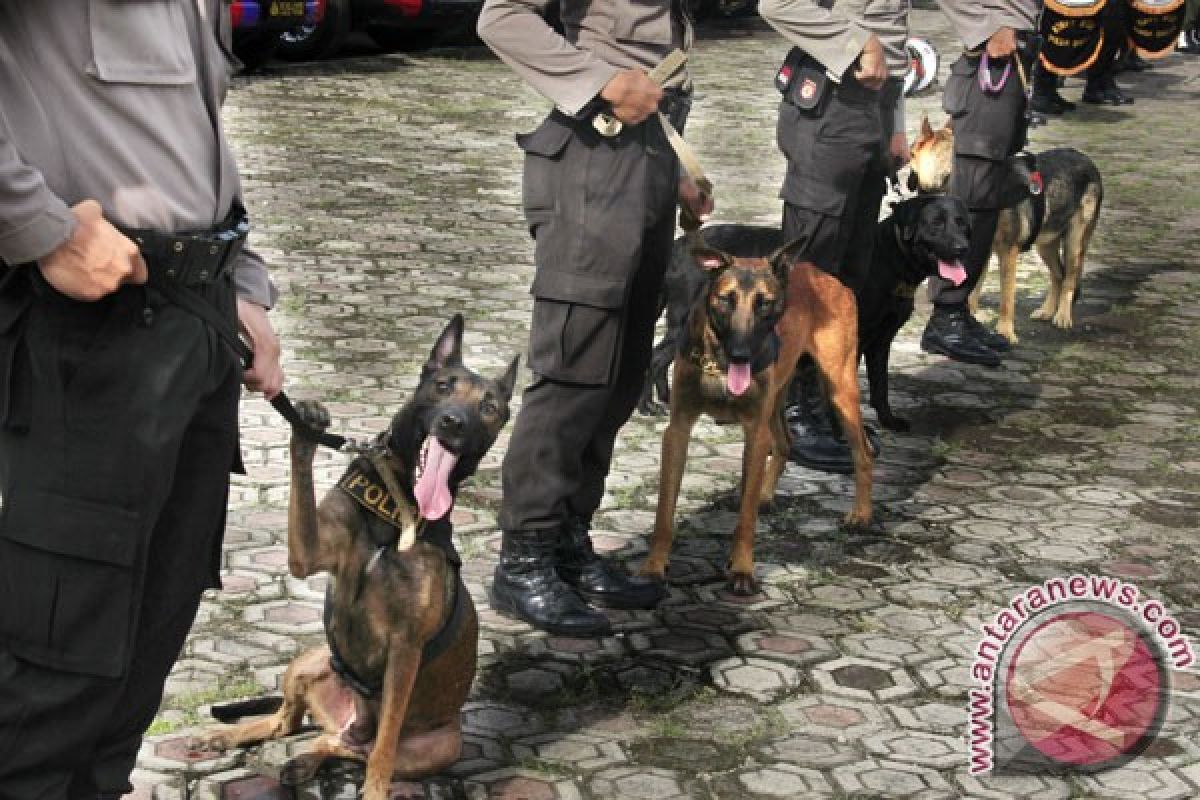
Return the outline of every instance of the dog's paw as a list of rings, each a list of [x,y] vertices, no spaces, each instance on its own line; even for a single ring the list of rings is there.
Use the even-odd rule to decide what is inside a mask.
[[[639,570],[637,574],[641,577],[646,578],[661,583],[666,583],[666,563],[653,563],[648,559]]]
[[[295,408],[300,419],[308,425],[323,432],[330,426],[331,417],[326,407],[318,401],[300,401],[295,404]]]
[[[1055,314],[1052,321],[1055,326],[1061,329],[1067,330],[1073,327],[1073,319],[1069,307],[1065,313],[1061,311]]]
[[[1034,320],[1043,320],[1048,319],[1053,315],[1053,310],[1044,306],[1032,311],[1029,317]]]
[[[853,510],[847,514],[843,520],[842,526],[845,531],[853,533],[863,533],[869,531],[871,524],[871,513],[860,513]]]
[[[1012,345],[1018,344],[1019,339],[1013,326],[1000,323],[996,329],[997,333],[1002,336]]]
[[[890,414],[879,415],[879,422],[886,430],[903,433],[911,430],[911,425],[909,421],[904,418],[888,413]]]
[[[746,572],[735,570],[731,570],[728,576],[726,584],[727,588],[733,595],[738,596],[746,597],[755,595],[759,593],[759,585],[752,572]]]
[[[194,754],[212,753],[217,754],[226,752],[232,748],[232,744],[224,731],[217,730],[188,737],[185,743],[188,752]]]

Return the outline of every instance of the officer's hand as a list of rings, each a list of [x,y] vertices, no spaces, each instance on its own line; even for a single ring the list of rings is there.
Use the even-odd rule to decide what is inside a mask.
[[[268,318],[266,309],[258,304],[239,297],[237,303],[238,314],[241,332],[247,339],[253,354],[252,367],[244,372],[243,382],[250,391],[261,391],[267,400],[271,400],[282,390],[284,375],[280,362],[280,344]]]
[[[888,78],[886,59],[882,45],[878,37],[872,34],[867,41],[857,60],[858,65],[854,73],[855,79],[866,88],[874,90],[880,90]]]
[[[903,130],[895,132],[889,141],[889,153],[893,161],[894,169],[899,169],[906,165],[910,159],[910,151],[905,132]]]
[[[649,79],[642,69],[630,68],[617,73],[600,92],[600,96],[610,104],[613,115],[626,124],[638,124],[657,111],[663,95],[663,89]]]
[[[990,59],[1004,59],[1012,55],[1018,49],[1014,30],[1009,27],[1001,27],[989,39],[986,46],[986,51]]]
[[[114,292],[124,283],[141,284],[146,282],[148,277],[147,267],[135,243],[123,235],[105,219],[100,204],[90,198],[71,208],[78,223],[70,238],[40,261],[38,265],[44,278],[54,289],[76,300],[87,302],[94,302]]]
[[[705,222],[714,210],[715,204],[713,195],[709,192],[703,192],[690,176],[682,176],[679,182],[679,201],[681,205],[686,207],[694,218],[701,223]]]

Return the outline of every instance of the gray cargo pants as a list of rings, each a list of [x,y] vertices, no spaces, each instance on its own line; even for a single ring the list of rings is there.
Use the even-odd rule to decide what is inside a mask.
[[[1000,92],[992,94],[982,90],[978,81],[979,58],[964,54],[952,66],[943,97],[943,108],[953,119],[955,135],[953,169],[949,192],[964,201],[970,210],[971,235],[968,253],[962,261],[968,279],[956,287],[936,275],[929,278],[929,293],[934,303],[941,306],[963,306],[980,279],[989,258],[1000,209],[1011,203],[1015,177],[1006,160],[1025,147],[1028,123],[1024,115],[1026,101],[1021,81],[1013,69]],[[997,80],[1003,67],[1002,63],[992,65],[993,74]],[[1025,74],[1033,74],[1028,63]]]
[[[674,237],[679,171],[677,160],[656,119],[626,128],[618,137],[602,138],[589,125],[554,111],[534,132],[517,137],[524,154],[523,204],[535,247],[534,302],[528,360],[535,379],[525,390],[502,469],[503,499],[498,521],[504,531],[558,530],[570,515],[590,518],[602,499],[616,435],[632,413],[645,378],[659,306],[659,294]],[[686,106],[670,114],[678,126],[686,115]]]

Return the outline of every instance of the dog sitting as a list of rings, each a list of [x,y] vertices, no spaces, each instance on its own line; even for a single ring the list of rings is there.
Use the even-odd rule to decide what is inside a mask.
[[[1012,157],[1013,185],[1032,189],[1018,192],[1020,200],[1000,212],[992,249],[1000,264],[1001,296],[997,332],[1014,344],[1019,340],[1014,329],[1017,255],[1035,246],[1049,272],[1050,286],[1041,306],[1030,315],[1034,319],[1049,319],[1059,328],[1067,329],[1073,326],[1073,304],[1078,300],[1086,252],[1097,223],[1103,199],[1103,187],[1100,172],[1090,158],[1074,148],[1055,148],[1035,155],[1024,153]],[[953,131],[949,122],[936,132],[925,118],[912,148],[909,188],[921,192],[945,192],[949,184],[953,162]],[[972,312],[978,307],[983,277],[969,300]]]
[[[670,392],[670,421],[663,437],[658,506],[654,531],[642,575],[665,581],[675,510],[692,429],[702,413],[720,422],[740,422],[745,436],[740,509],[731,552],[728,584],[733,593],[745,595],[758,591],[753,572],[753,540],[760,504],[770,503],[786,463],[789,441],[782,410],[787,387],[800,355],[810,353],[829,382],[833,403],[850,435],[856,474],[855,505],[846,517],[847,524],[865,526],[871,518],[871,457],[863,434],[856,374],[854,295],[835,278],[809,263],[795,263],[794,247],[782,248],[769,258],[738,258],[711,247],[696,246],[692,251],[696,271],[702,276],[693,295],[678,341]]]
[[[325,571],[331,574],[325,609],[326,644],[296,657],[283,677],[283,697],[265,700],[276,707],[274,715],[212,730],[198,745],[220,750],[295,733],[307,714],[324,731],[308,752],[287,763],[280,781],[293,786],[310,779],[327,757],[366,761],[365,798],[385,800],[392,778],[414,779],[439,772],[458,759],[462,742],[460,715],[475,673],[478,632],[476,610],[462,580],[449,517],[457,489],[475,470],[509,418],[509,403],[517,375],[517,359],[499,379],[485,379],[461,363],[463,318],[457,314],[443,331],[424,366],[417,390],[377,440],[380,455],[358,457],[317,506],[312,473],[316,445],[294,431],[291,440],[291,481],[288,521],[289,570],[300,579]],[[330,417],[319,403],[299,403],[296,411],[313,427],[324,430]],[[260,700],[225,709],[225,718],[269,710]]]
[[[891,213],[876,225],[872,260],[863,285],[856,293],[858,349],[867,366],[870,403],[885,429],[907,431],[910,425],[892,411],[889,398],[888,371],[891,346],[898,332],[913,314],[915,291],[927,277],[938,274],[955,284],[966,278],[960,261],[969,243],[968,211],[960,199],[942,195],[912,198],[893,204]],[[674,245],[664,287],[667,321],[665,337],[654,347],[649,374],[639,408],[645,413],[661,413],[653,395],[668,403],[670,395],[667,372],[684,335],[684,323],[693,298],[704,285],[704,273],[695,267],[688,243],[682,236]],[[779,228],[725,224],[703,228],[704,241],[713,248],[742,257],[764,257],[782,246],[782,234]]]

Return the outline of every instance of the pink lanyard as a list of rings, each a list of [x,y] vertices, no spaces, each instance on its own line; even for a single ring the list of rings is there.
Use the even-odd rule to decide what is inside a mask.
[[[985,51],[982,55],[980,65],[977,71],[980,89],[985,93],[998,94],[1004,88],[1012,70],[1012,60],[1016,55],[1012,56],[1007,62],[998,82],[992,82],[988,55]]]

